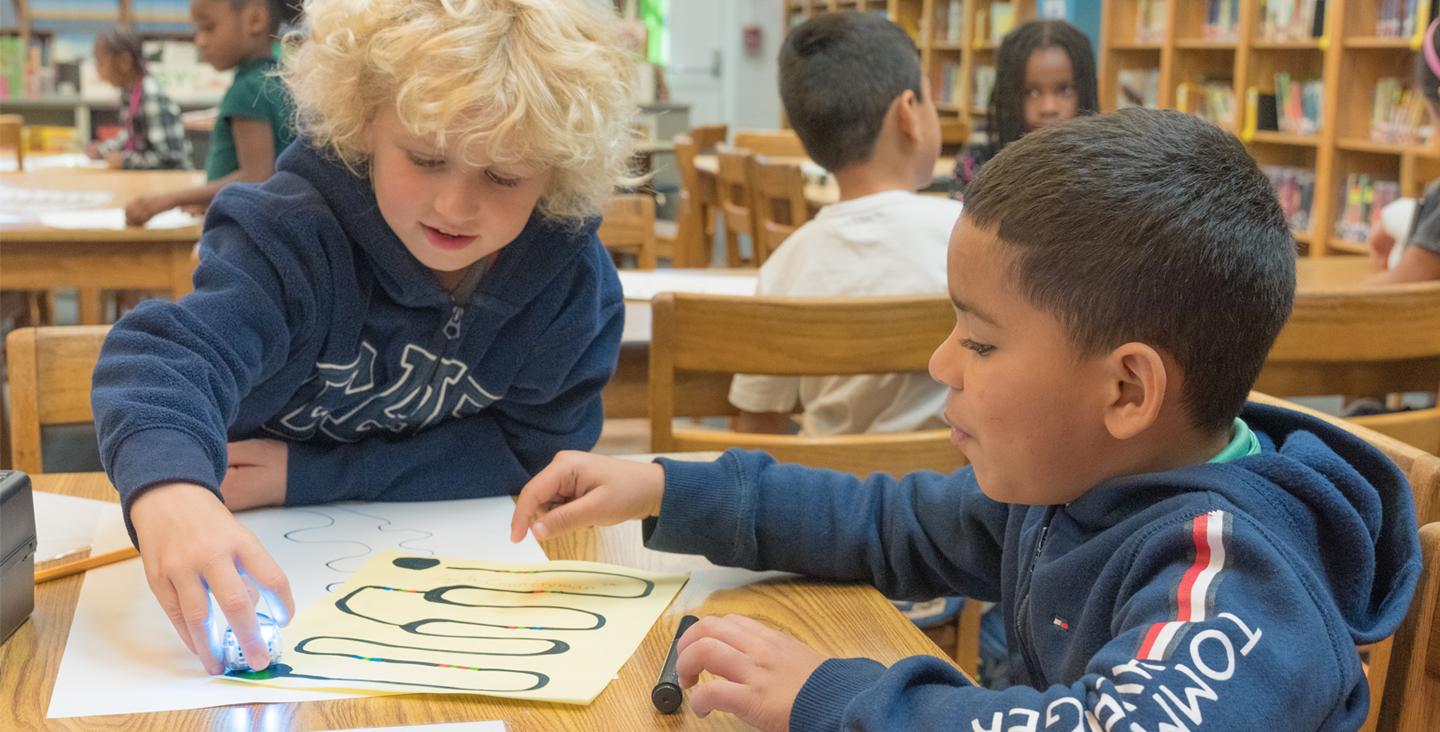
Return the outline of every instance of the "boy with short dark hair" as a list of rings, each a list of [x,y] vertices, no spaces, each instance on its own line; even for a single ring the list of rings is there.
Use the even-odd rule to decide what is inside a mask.
[[[841,198],[793,233],[761,267],[757,295],[822,297],[937,294],[945,292],[944,266],[946,243],[962,207],[954,201],[918,195],[917,188],[930,183],[940,144],[937,112],[924,82],[917,47],[900,26],[871,13],[843,12],[820,15],[791,30],[780,52],[780,93],[790,122],[812,159],[835,175]],[[819,435],[896,432],[943,428],[944,387],[922,374],[888,374],[845,377],[784,377],[740,375],[735,378],[728,398],[742,413],[735,427],[742,432],[785,432],[797,397],[804,406],[801,433]]]
[[[1290,309],[1294,288],[1293,239],[1266,179],[1233,135],[1181,113],[1131,110],[1041,129],[1006,148],[974,180],[947,261],[958,326],[932,358],[931,373],[950,387],[946,413],[956,444],[974,464],[947,477],[925,472],[860,480],[845,474],[776,463],[763,453],[732,450],[715,463],[633,463],[565,452],[522,491],[512,526],[515,539],[529,526],[543,538],[582,526],[644,517],[646,544],[655,549],[701,553],[720,564],[871,582],[888,596],[954,594],[999,601],[1007,621],[1013,686],[1000,692],[974,687],[938,658],[913,657],[887,668],[866,659],[833,659],[744,617],[704,618],[680,640],[681,686],[694,686],[702,669],[721,677],[691,693],[696,714],[730,710],[761,729],[1355,730],[1367,717],[1368,687],[1355,646],[1388,637],[1407,610],[1420,567],[1413,500],[1403,476],[1379,452],[1348,433],[1297,412],[1244,403],[1249,388]]]

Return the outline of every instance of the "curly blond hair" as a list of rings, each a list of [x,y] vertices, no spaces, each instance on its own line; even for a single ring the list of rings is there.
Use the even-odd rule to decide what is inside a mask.
[[[634,59],[619,45],[617,19],[586,0],[308,0],[305,9],[309,33],[287,39],[292,48],[283,75],[293,93],[300,128],[315,146],[332,152],[355,172],[363,171],[370,162],[365,139],[367,124],[391,103],[412,135],[433,135],[442,148],[464,151],[481,144],[492,163],[538,165],[552,171],[536,209],[550,219],[573,220],[598,213],[618,183],[626,180],[635,142]]]

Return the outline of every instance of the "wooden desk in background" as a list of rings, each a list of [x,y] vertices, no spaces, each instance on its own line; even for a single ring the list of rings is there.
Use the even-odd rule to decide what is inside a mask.
[[[0,290],[31,290],[78,289],[79,324],[102,324],[103,318],[100,290],[133,289],[168,292],[173,299],[191,291],[192,266],[189,253],[201,234],[201,226],[162,230],[131,228],[120,230],[80,230],[47,228],[34,221],[0,222],[3,264],[0,268]],[[203,171],[124,171],[54,168],[23,172],[0,174],[0,188],[78,191],[109,191],[114,197],[101,208],[122,208],[130,201],[141,196],[180,190],[205,183]]]
[[[674,715],[661,715],[651,706],[650,694],[681,615],[744,614],[784,631],[833,657],[870,657],[888,665],[910,655],[945,655],[872,587],[718,567],[699,557],[658,553],[642,548],[638,521],[618,526],[585,530],[541,544],[550,558],[598,561],[663,572],[692,572],[689,582],[606,689],[588,707],[468,695],[403,695],[288,704],[254,704],[147,714],[46,720],[46,714],[84,574],[37,585],[34,614],[0,649],[0,708],[15,721],[5,729],[93,730],[122,728],[175,732],[198,730],[319,730],[464,721],[505,720],[512,732],[567,730],[728,730],[751,729],[726,713],[696,720],[687,705]],[[116,502],[116,493],[102,473],[32,475],[35,489]]]

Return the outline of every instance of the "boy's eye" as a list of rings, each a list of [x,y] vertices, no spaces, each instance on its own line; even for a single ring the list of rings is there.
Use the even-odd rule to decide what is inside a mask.
[[[484,172],[488,179],[496,184],[506,188],[513,188],[519,185],[521,179],[502,176],[489,169]]]
[[[413,153],[407,152],[407,157],[411,163],[417,167],[424,168],[436,168],[441,166],[445,162],[441,159],[424,157]]]
[[[980,343],[967,339],[960,339],[960,344],[963,347],[973,351],[978,355],[983,356],[987,355],[995,350],[994,346]]]

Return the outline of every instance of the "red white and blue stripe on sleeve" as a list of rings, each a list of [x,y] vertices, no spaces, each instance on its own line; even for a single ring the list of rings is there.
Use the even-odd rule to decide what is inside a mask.
[[[1217,510],[1195,517],[1190,523],[1195,553],[1194,560],[1172,592],[1172,612],[1170,621],[1153,624],[1145,635],[1136,656],[1137,660],[1164,661],[1169,657],[1191,623],[1203,622],[1214,614],[1214,598],[1226,560],[1225,538],[1231,533],[1231,516],[1223,511]]]

